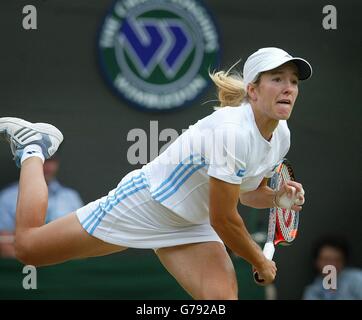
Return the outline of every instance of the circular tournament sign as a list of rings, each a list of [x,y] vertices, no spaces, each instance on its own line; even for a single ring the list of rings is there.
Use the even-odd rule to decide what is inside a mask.
[[[189,103],[198,97],[207,87],[209,83],[208,71],[214,68],[218,62],[219,44],[219,37],[214,23],[206,9],[197,0],[117,0],[105,18],[101,28],[98,40],[99,56],[102,69],[107,81],[115,91],[133,105],[152,111],[161,111],[179,107]]]

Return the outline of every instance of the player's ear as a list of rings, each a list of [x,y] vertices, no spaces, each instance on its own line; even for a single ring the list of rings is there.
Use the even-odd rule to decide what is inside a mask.
[[[249,100],[254,101],[256,101],[256,91],[257,87],[256,89],[256,84],[250,83],[247,86],[247,94],[249,98]]]

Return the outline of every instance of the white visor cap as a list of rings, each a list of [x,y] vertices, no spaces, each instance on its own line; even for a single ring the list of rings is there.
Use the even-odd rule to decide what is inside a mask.
[[[257,78],[260,73],[274,69],[290,61],[292,61],[297,66],[298,70],[298,76],[299,80],[305,80],[311,77],[312,73],[312,68],[310,64],[304,59],[297,57],[293,57],[285,51],[281,49],[273,47],[268,47],[266,48],[262,48],[250,55],[244,65],[243,72],[243,76],[245,87],[250,83],[254,82]]]

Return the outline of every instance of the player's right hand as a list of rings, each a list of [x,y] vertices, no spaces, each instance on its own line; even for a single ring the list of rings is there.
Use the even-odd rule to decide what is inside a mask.
[[[262,285],[266,285],[271,284],[274,280],[276,276],[276,272],[277,270],[275,262],[267,259],[265,259],[261,265],[257,267],[254,267],[254,271],[257,271],[259,280],[263,280],[258,284]]]

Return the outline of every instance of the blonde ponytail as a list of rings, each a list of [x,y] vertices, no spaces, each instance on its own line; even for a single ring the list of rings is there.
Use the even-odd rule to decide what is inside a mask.
[[[218,98],[220,103],[220,107],[231,106],[239,106],[246,95],[246,92],[244,88],[244,84],[243,79],[240,73],[236,72],[230,73],[231,69],[241,61],[239,61],[231,67],[228,71],[222,71],[210,73],[209,74],[210,77],[215,84],[217,88],[218,92]]]

